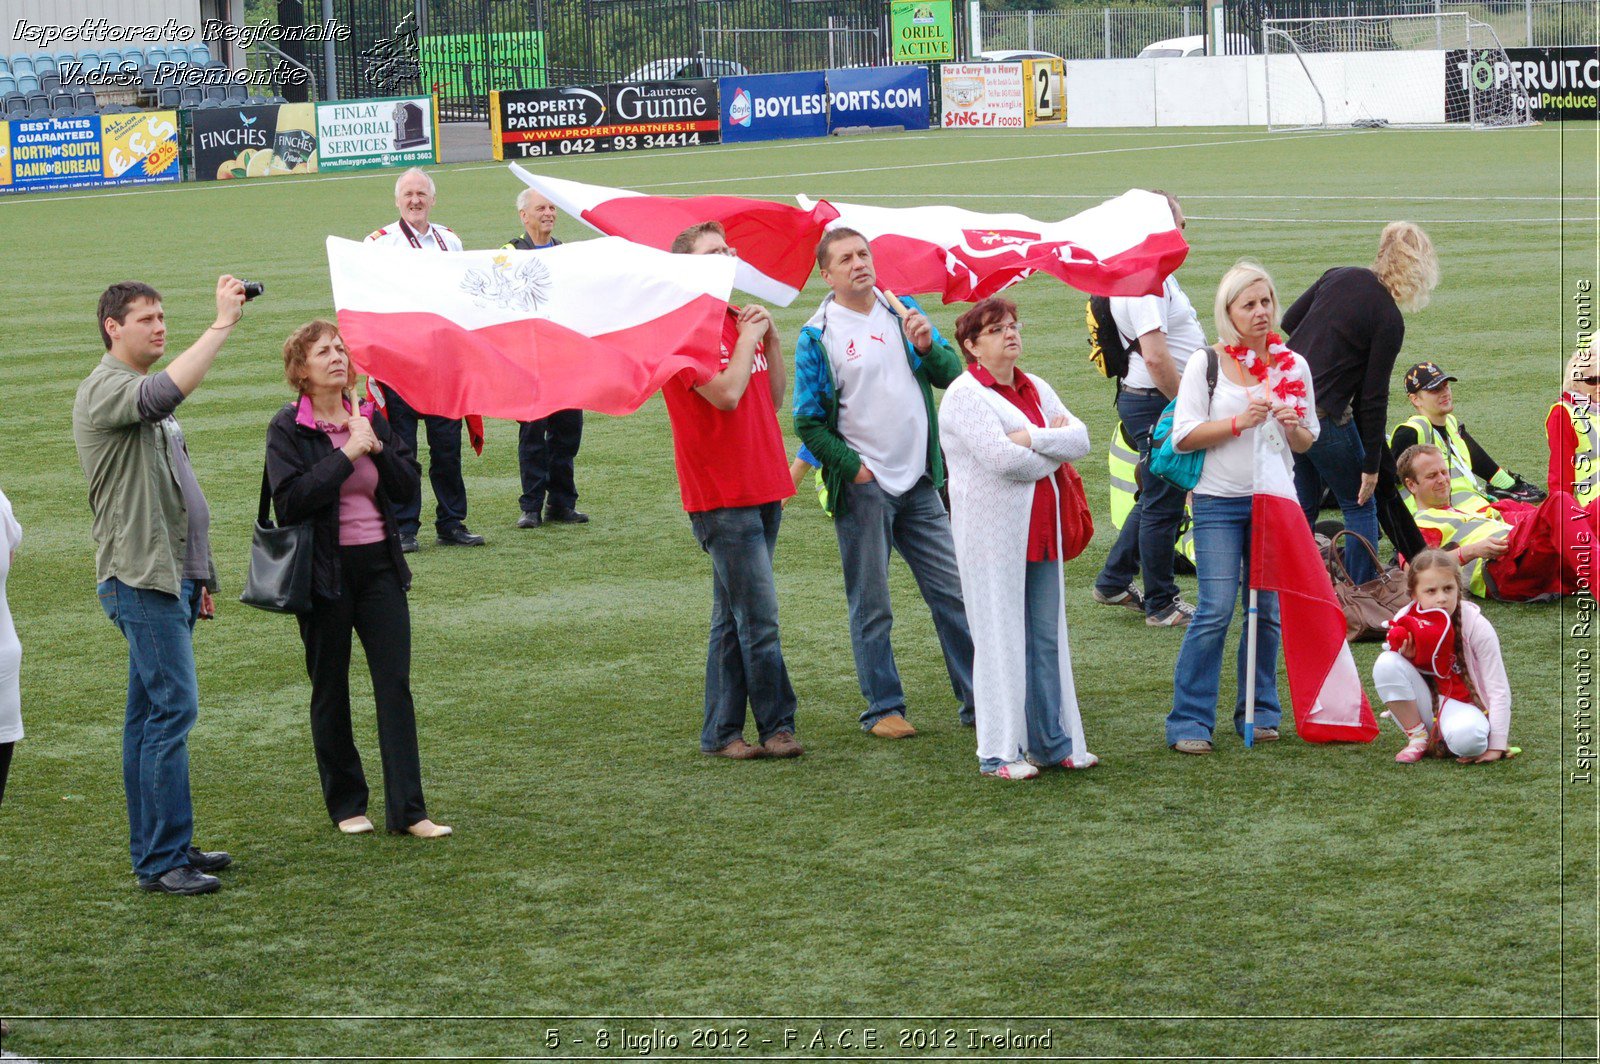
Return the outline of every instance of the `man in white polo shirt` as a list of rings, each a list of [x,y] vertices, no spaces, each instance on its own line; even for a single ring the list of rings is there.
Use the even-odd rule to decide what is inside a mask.
[[[853,229],[837,228],[825,234],[817,250],[818,269],[832,291],[801,332],[796,350],[795,421],[798,434],[818,461],[835,520],[849,608],[852,646],[860,688],[868,704],[861,727],[882,738],[904,738],[916,733],[906,718],[905,696],[892,652],[888,565],[891,544],[908,564],[930,609],[964,725],[973,723],[972,668],[973,646],[962,599],[948,517],[938,493],[945,476],[931,386],[946,387],[964,371],[963,361],[909,298],[901,305],[875,287],[876,274],[868,241]]]
[[[388,421],[415,455],[417,451],[417,419],[425,420],[429,452],[428,478],[436,499],[436,528],[438,544],[446,546],[482,546],[486,540],[466,527],[467,499],[461,467],[462,419],[419,413],[391,387],[381,384]],[[426,172],[414,167],[399,177],[394,192],[400,219],[366,236],[366,242],[431,251],[462,252],[463,243],[451,229],[431,222],[429,216],[436,199],[435,184]],[[421,510],[421,487],[411,499],[393,501],[404,552],[417,551]]]
[[[1092,597],[1101,604],[1126,606],[1143,612],[1147,624],[1158,628],[1187,626],[1195,607],[1181,600],[1173,572],[1174,550],[1185,504],[1185,493],[1148,470],[1151,434],[1168,402],[1175,397],[1188,357],[1208,343],[1192,305],[1173,274],[1166,279],[1161,295],[1109,299],[1112,314],[1124,342],[1131,343],[1128,374],[1120,381],[1116,407],[1128,438],[1140,456],[1140,492],[1096,580]],[[1180,231],[1186,223],[1179,203],[1171,194],[1166,194]],[[1144,591],[1141,595],[1132,582],[1142,568]]]

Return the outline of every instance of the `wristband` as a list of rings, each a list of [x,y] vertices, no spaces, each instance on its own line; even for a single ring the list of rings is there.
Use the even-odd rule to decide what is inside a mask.
[[[1237,417],[1236,415],[1230,418],[1230,429],[1232,437],[1240,437],[1242,432],[1237,425]]]

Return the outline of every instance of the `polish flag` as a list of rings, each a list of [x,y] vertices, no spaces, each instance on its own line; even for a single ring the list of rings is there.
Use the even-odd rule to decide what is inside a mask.
[[[860,232],[871,244],[880,288],[902,293],[940,293],[944,303],[973,302],[991,296],[1036,272],[1047,273],[1091,295],[1132,296],[1160,294],[1164,280],[1182,264],[1189,250],[1164,196],[1142,190],[1134,190],[1058,222],[1041,222],[1019,214],[984,214],[949,206],[888,208],[796,198],[804,209],[831,207],[839,214],[828,228],[847,227]]]
[[[783,307],[791,304],[808,281],[815,264],[815,250],[826,226],[839,213],[825,203],[802,210],[772,201],[725,196],[664,197],[536,175],[511,162],[512,173],[561,209],[604,235],[619,236],[666,252],[677,235],[692,225],[715,220],[725,227],[727,243],[738,252],[735,288]]]
[[[1255,429],[1255,483],[1252,508],[1251,588],[1278,593],[1282,644],[1297,735],[1306,742],[1371,742],[1379,729],[1365,694],[1359,671],[1345,637],[1345,618],[1298,499],[1292,477],[1282,457],[1289,447],[1280,426],[1269,420]]]
[[[339,327],[356,368],[391,385],[421,412],[451,417],[473,413],[514,420],[534,420],[559,410],[579,408],[619,416],[636,410],[670,378],[688,368],[706,380],[720,369],[720,339],[733,279],[734,261],[722,256],[672,255],[613,237],[536,251],[503,250],[420,256],[410,250],[328,237],[327,252]]]

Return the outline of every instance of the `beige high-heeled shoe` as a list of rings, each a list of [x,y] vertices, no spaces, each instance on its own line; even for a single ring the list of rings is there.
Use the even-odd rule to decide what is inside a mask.
[[[440,838],[449,836],[453,834],[453,827],[437,824],[428,819],[425,819],[407,827],[406,833],[412,836],[422,838]]]
[[[366,815],[358,815],[338,822],[338,828],[340,832],[349,835],[353,835],[373,833],[375,829],[373,822]]]

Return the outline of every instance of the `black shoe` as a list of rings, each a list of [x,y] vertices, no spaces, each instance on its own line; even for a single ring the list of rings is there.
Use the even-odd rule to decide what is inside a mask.
[[[417,537],[413,534],[401,534],[399,538],[401,551],[408,554],[417,552],[419,548]]]
[[[574,524],[579,523],[588,523],[590,519],[587,514],[568,507],[548,507],[545,513],[545,520],[553,522]]]
[[[223,851],[203,851],[191,844],[186,851],[185,855],[191,867],[203,873],[214,873],[230,866],[233,861],[231,855]]]
[[[213,876],[201,872],[189,866],[183,866],[171,870],[158,877],[139,877],[139,887],[147,891],[181,895],[194,895],[214,892],[220,889],[220,880]]]
[[[538,511],[523,511],[520,517],[516,523],[516,527],[526,529],[538,528],[543,524],[543,519]]]
[[[485,545],[486,541],[483,536],[474,534],[462,524],[446,530],[441,530],[438,534],[437,541],[440,545],[453,546],[478,546]]]

